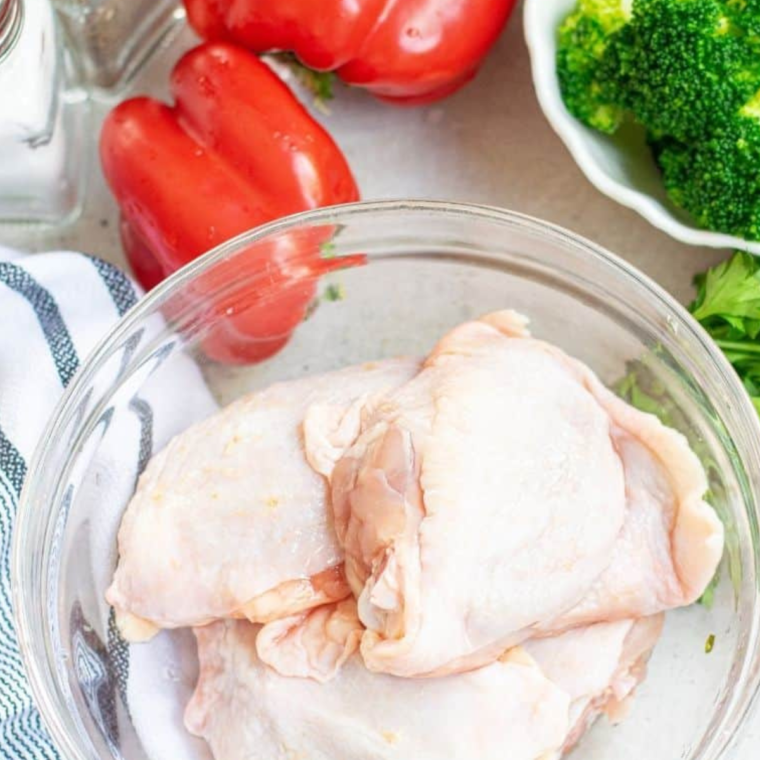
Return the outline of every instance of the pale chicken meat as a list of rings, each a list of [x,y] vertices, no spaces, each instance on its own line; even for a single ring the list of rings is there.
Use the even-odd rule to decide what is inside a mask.
[[[649,615],[694,601],[708,584],[722,555],[722,525],[702,498],[707,486],[703,469],[683,437],[613,396],[585,366],[528,334],[525,320],[513,312],[500,312],[456,328],[439,342],[416,376],[364,412],[327,410],[320,405],[306,413],[329,427],[306,434],[307,455],[316,468],[331,477],[336,531],[345,550],[346,576],[358,601],[359,616],[366,629],[360,647],[369,669],[407,677],[432,676],[468,670],[492,661],[508,648],[532,636],[559,632],[574,625]],[[343,451],[339,442],[356,439]]]
[[[552,637],[524,641],[523,650],[539,667],[544,676],[565,693],[569,700],[567,732],[561,747],[545,757],[558,757],[577,743],[601,714],[615,724],[627,715],[636,687],[645,679],[647,662],[662,632],[664,616],[660,614],[635,620],[629,619],[580,627]],[[312,678],[324,682],[340,676],[340,668],[356,651],[362,629],[352,598],[263,626],[255,640],[259,659],[283,675]],[[518,647],[502,657],[514,661],[525,660]],[[457,676],[442,677],[444,683],[455,683]]]
[[[357,651],[364,628],[359,621],[353,597],[336,603],[328,604],[268,623],[260,631],[256,639],[256,646],[259,659],[283,675],[295,677],[312,678],[323,683],[335,677],[341,666]]]
[[[550,638],[530,640],[523,645],[527,653],[535,659],[545,676],[566,693],[570,699],[569,718],[569,730],[562,748],[563,752],[570,750],[582,737],[599,715],[605,715],[613,723],[619,722],[627,713],[636,688],[645,679],[647,663],[663,628],[663,614],[633,620],[623,620],[584,626]]]
[[[145,639],[161,628],[194,626],[201,673],[184,718],[189,731],[206,739],[217,760],[556,760],[574,746],[600,714],[616,722],[625,712],[661,631],[664,611],[696,601],[713,576],[723,552],[723,527],[704,497],[708,486],[703,468],[684,437],[614,396],[585,365],[528,333],[526,318],[504,310],[461,325],[443,337],[425,360],[389,360],[277,385],[242,399],[177,437],[150,462],[118,532],[120,559],[108,596],[125,637]]]
[[[150,462],[125,513],[118,537],[119,563],[106,599],[114,606],[121,629],[129,640],[146,639],[159,628],[201,625],[218,618],[242,617],[263,623],[349,595],[342,568],[343,553],[334,533],[327,483],[306,461],[303,445],[305,410],[314,405],[371,408],[375,400],[417,374],[419,362],[409,358],[367,364],[313,377],[278,384],[240,400],[178,436]]]
[[[702,498],[707,490],[706,476],[700,463],[682,436],[661,424],[656,418],[636,411],[616,397],[594,379],[596,394],[614,421],[613,438],[625,470],[627,507],[625,521],[610,564],[579,603],[556,618],[540,623],[539,632],[555,632],[601,620],[645,616],[690,604],[699,598],[713,577],[723,553],[724,535],[723,527],[715,512]]]
[[[420,681],[373,673],[365,668],[358,654],[351,655],[329,682],[284,676],[263,664],[256,652],[257,627],[245,621],[227,621],[196,629],[201,675],[185,714],[186,726],[192,733],[205,738],[217,760],[292,760],[297,757],[312,760],[538,760],[554,756],[568,735],[569,696],[543,675],[536,663],[518,648],[480,670],[443,678]]]

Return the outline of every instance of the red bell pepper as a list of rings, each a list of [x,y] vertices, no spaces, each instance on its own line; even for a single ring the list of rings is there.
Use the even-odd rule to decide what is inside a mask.
[[[100,151],[104,173],[122,211],[122,243],[138,281],[148,289],[214,246],[263,223],[297,211],[358,200],[358,190],[346,160],[330,136],[298,102],[285,84],[252,53],[228,43],[204,44],[190,51],[176,65],[171,75],[172,106],[142,96],[123,102],[108,115],[101,134]],[[269,281],[280,283],[281,297],[258,308],[253,291],[247,303],[237,300],[235,309],[224,308],[229,318],[204,343],[207,353],[220,360],[238,362],[258,360],[278,351],[303,317],[314,295],[315,280],[304,280],[305,267],[312,267],[315,277],[326,267],[314,245],[308,257],[282,244],[258,255],[239,258],[238,265],[250,269],[239,276],[266,270]],[[288,260],[297,255],[297,265]]]
[[[258,53],[273,51],[292,51],[306,67],[320,71],[333,71],[346,83],[363,87],[382,99],[412,104],[429,102],[450,95],[474,76],[482,60],[496,40],[517,0],[184,0],[190,24],[204,39],[235,41]]]

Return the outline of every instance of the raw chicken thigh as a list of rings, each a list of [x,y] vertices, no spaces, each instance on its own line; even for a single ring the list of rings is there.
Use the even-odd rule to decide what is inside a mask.
[[[163,627],[194,626],[200,658],[200,678],[184,718],[189,731],[207,740],[217,760],[556,760],[573,747],[597,717],[622,718],[661,631],[664,611],[694,602],[707,586],[723,553],[723,527],[703,498],[708,486],[703,468],[681,435],[616,398],[587,367],[548,344],[531,338],[524,317],[505,310],[465,324],[442,338],[425,361],[395,359],[277,385],[237,402],[178,437],[148,465],[119,530],[120,561],[108,596],[125,635],[136,641]]]
[[[624,718],[635,690],[646,674],[646,664],[661,634],[664,618],[661,614],[634,620],[629,619],[580,627],[553,637],[529,640],[507,654],[501,660],[530,663],[525,654],[534,660],[544,675],[565,693],[570,701],[566,734],[562,746],[548,756],[558,757],[577,743],[599,715],[604,714],[614,723]],[[356,652],[361,625],[356,616],[354,600],[343,600],[264,627],[256,639],[258,658],[285,676],[310,677],[324,682],[335,677],[341,678],[340,667]],[[444,676],[439,682],[455,684],[462,675]],[[375,678],[386,679],[381,673]]]
[[[534,661],[518,648],[485,668],[463,674],[426,681],[403,679],[367,671],[357,653],[347,660],[334,678],[323,685],[311,679],[284,677],[262,663],[256,652],[257,627],[245,621],[225,621],[195,630],[199,648],[200,674],[198,685],[184,717],[189,731],[205,738],[217,760],[290,760],[297,757],[312,760],[470,760],[537,760],[553,756],[565,741],[568,731],[568,695],[544,676]]]
[[[261,629],[256,639],[257,652],[260,659],[283,675],[295,677],[309,677],[324,683],[334,677],[344,662],[356,652],[364,629],[357,616],[356,603],[351,597],[336,603],[323,605],[317,608],[271,622]]]
[[[683,436],[664,426],[653,416],[640,413],[623,402],[592,377],[595,395],[613,419],[613,439],[625,470],[627,507],[625,522],[615,547],[611,563],[579,603],[555,619],[541,623],[539,631],[552,632],[607,619],[647,616],[692,603],[698,599],[714,575],[723,553],[724,532],[722,524],[712,508],[701,499],[708,489],[704,470]]]
[[[492,661],[508,648],[534,635],[557,632],[578,624],[648,615],[696,600],[712,576],[722,553],[722,525],[702,497],[707,488],[703,469],[682,436],[615,398],[586,367],[553,347],[529,337],[524,319],[512,312],[499,312],[456,328],[439,342],[417,375],[362,414],[327,412],[319,405],[307,413],[334,427],[306,437],[308,460],[331,478],[336,531],[346,554],[346,576],[358,601],[359,617],[367,628],[360,648],[367,668],[400,676],[432,676],[468,670]],[[325,442],[357,438],[341,457],[341,448]]]
[[[304,455],[302,423],[306,409],[316,403],[370,409],[374,399],[411,378],[418,370],[418,361],[399,359],[359,366],[315,377],[278,384],[240,400],[181,434],[151,461],[126,512],[119,533],[119,564],[106,598],[115,607],[122,632],[131,640],[146,639],[158,629],[203,624],[218,618],[245,617],[261,623],[349,595],[342,570],[342,553],[334,534],[325,478],[310,467]]]
[[[524,648],[535,660],[549,679],[567,693],[571,700],[569,716],[570,728],[562,750],[567,751],[577,743],[600,714],[606,714],[612,722],[617,722],[625,716],[635,689],[646,675],[646,664],[662,632],[663,616],[657,615],[636,620],[624,620],[577,628],[560,635],[545,639],[535,639],[525,643]]]

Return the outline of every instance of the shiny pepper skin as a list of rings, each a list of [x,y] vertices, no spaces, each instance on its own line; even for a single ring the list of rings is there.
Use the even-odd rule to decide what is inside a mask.
[[[257,53],[273,51],[292,51],[304,66],[319,71],[333,71],[347,84],[358,86],[385,100],[409,104],[428,103],[447,96],[468,82],[476,73],[483,59],[493,45],[513,10],[516,0],[184,0],[190,25],[205,39],[234,41]]]
[[[171,77],[172,106],[144,96],[122,102],[107,116],[100,138],[100,156],[105,177],[121,208],[123,246],[137,279],[147,290],[213,247],[264,223],[298,211],[358,200],[359,193],[347,161],[328,133],[315,121],[271,69],[247,50],[228,43],[206,43],[186,53],[174,67]],[[237,363],[261,360],[283,346],[304,315],[314,296],[317,276],[333,266],[319,257],[319,241],[311,240],[308,248],[284,244],[236,258],[238,270],[226,274],[253,283],[244,298],[236,296],[234,308],[222,301],[213,307],[226,313],[203,343],[206,353],[218,360]],[[270,294],[268,304],[257,304],[255,278],[265,271]],[[211,280],[195,294],[208,299],[219,283]],[[279,284],[277,299],[271,299],[271,283]]]

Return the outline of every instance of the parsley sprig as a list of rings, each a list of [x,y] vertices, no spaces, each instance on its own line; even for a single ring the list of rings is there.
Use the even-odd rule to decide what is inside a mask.
[[[760,414],[760,259],[748,253],[738,252],[731,259],[697,276],[695,283],[698,292],[696,300],[689,307],[692,314],[706,330],[721,349],[738,374],[756,409]]]

